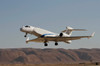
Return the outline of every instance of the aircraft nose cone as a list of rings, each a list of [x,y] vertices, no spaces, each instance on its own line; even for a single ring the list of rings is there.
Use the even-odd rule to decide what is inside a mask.
[[[20,31],[22,31],[22,28],[20,28]]]

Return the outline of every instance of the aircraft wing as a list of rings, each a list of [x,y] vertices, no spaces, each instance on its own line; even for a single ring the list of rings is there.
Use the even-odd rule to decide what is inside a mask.
[[[83,38],[89,38],[93,37],[95,33],[94,33],[90,36],[76,36],[66,37],[62,37],[56,36],[58,37],[48,37],[38,38],[30,40],[25,41],[28,42],[45,42],[46,39],[47,43],[49,41],[53,41],[57,42],[55,41],[60,42],[65,42],[71,40],[77,40]]]
[[[26,42],[26,43],[31,42],[44,42],[45,41],[44,38],[38,38],[34,39],[30,39],[32,40],[27,39]]]
[[[77,40],[83,38],[90,38],[92,36],[73,36],[71,37],[46,37],[45,39],[48,41],[59,41],[57,42],[62,41],[66,41],[73,40]]]

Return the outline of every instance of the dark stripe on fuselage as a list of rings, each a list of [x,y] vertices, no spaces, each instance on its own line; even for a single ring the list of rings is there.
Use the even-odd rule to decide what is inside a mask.
[[[55,35],[53,34],[44,34],[42,35],[41,36],[41,37],[45,37],[47,35]]]

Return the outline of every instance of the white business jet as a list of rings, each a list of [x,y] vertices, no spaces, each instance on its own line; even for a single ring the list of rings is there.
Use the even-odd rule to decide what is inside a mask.
[[[58,42],[64,42],[70,44],[71,42],[71,40],[77,40],[83,38],[89,38],[93,37],[95,33],[91,34],[93,35],[87,36],[71,36],[73,30],[74,31],[87,31],[84,29],[74,29],[70,27],[66,27],[66,30],[64,30],[59,34],[54,33],[40,28],[27,25],[25,27],[24,25],[21,29],[20,27],[20,31],[25,32],[25,36],[23,37],[27,37],[27,34],[32,34],[36,36],[37,36],[37,38],[29,40],[29,37],[27,38],[26,43],[31,42],[43,42],[44,44],[44,46],[48,46],[47,42],[48,43],[50,41],[54,41],[56,46],[58,45]]]

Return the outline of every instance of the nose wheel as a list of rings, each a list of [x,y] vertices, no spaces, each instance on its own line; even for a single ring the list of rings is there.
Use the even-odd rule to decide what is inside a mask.
[[[27,35],[23,36],[26,37],[27,37]]]
[[[23,36],[26,37],[27,37],[27,33]]]

